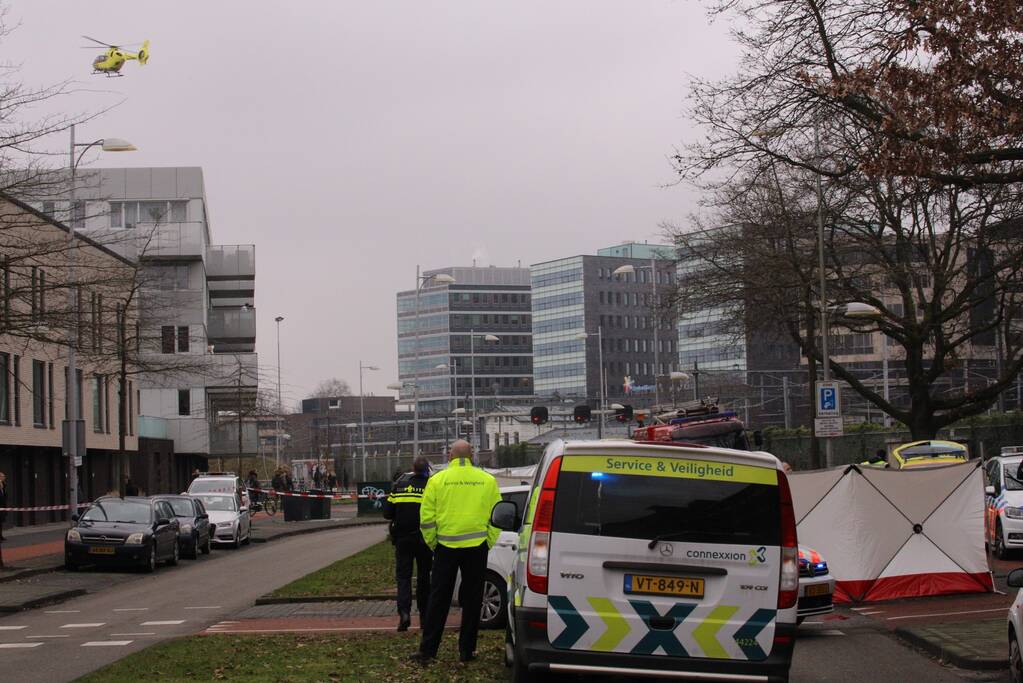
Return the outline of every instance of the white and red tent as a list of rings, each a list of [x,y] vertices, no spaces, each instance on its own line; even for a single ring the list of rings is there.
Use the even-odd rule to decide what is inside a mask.
[[[836,580],[835,602],[861,602],[946,594],[993,591],[993,585],[984,545],[984,483],[979,460],[961,464],[904,470],[881,469],[855,465],[831,469],[789,474],[800,543],[821,552]]]

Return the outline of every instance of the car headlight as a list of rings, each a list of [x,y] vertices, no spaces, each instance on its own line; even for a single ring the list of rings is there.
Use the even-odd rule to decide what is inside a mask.
[[[180,531],[183,533],[191,533],[193,528],[191,524],[182,524],[180,527]]]
[[[143,544],[144,540],[144,533],[140,532],[136,532],[128,536],[125,542],[127,546],[128,545],[139,545]]]
[[[1005,507],[1005,513],[1006,517],[1013,519],[1023,519],[1023,508],[1011,507]]]
[[[70,529],[67,534],[67,541],[71,542],[80,543],[81,541],[81,537],[80,532],[76,529]]]

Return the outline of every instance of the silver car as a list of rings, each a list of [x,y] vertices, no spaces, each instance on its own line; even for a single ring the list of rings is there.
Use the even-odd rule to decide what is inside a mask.
[[[239,505],[237,496],[230,493],[223,494],[201,494],[193,496],[201,500],[209,516],[210,523],[215,525],[215,532],[211,539],[214,544],[225,544],[237,548],[250,542],[251,532],[251,521],[248,508],[243,505]]]

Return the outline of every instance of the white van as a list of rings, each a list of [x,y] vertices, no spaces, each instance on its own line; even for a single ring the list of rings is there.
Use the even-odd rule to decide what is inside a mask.
[[[551,443],[539,464],[520,529],[518,558],[510,581],[507,659],[517,681],[538,680],[548,673],[603,674],[632,677],[654,676],[692,680],[787,681],[796,631],[799,564],[795,522],[788,482],[779,461],[770,454],[683,444],[654,444],[623,441],[558,442]],[[516,525],[517,505],[507,500],[495,506],[491,522],[503,529]]]

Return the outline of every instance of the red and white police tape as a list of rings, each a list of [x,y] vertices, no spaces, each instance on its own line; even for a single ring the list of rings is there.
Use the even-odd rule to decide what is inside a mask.
[[[41,506],[33,507],[0,507],[0,512],[24,512],[47,511],[66,510],[69,506],[67,503],[62,505]],[[88,502],[78,504],[77,508],[87,507],[92,504]]]
[[[249,491],[264,493],[272,495],[299,497],[317,499],[352,499],[361,498],[373,500],[380,498],[386,498],[387,494],[383,492],[367,494],[317,494],[301,492],[277,491],[273,489],[265,489],[248,487]]]

